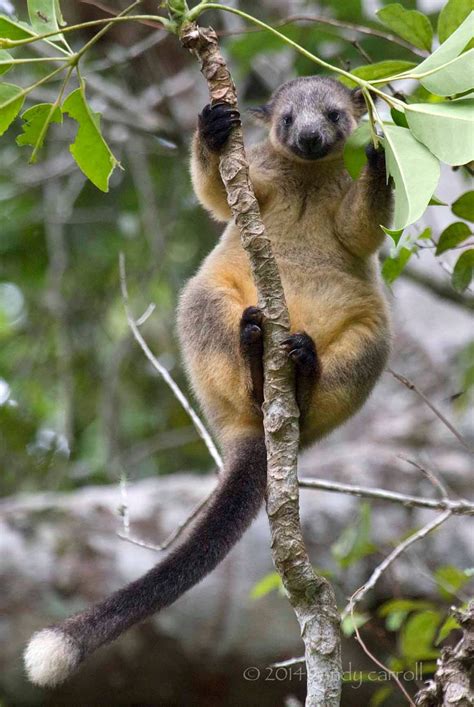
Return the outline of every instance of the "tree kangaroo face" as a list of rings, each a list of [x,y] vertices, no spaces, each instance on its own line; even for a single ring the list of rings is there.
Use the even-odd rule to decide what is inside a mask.
[[[268,104],[252,112],[257,118],[264,121],[270,128],[270,141],[276,150],[291,159],[306,161],[320,160],[331,155],[340,153],[347,138],[357,125],[359,119],[365,110],[363,97],[359,90],[352,91],[336,80],[320,77],[306,77],[289,81],[278,89],[272,96]]]

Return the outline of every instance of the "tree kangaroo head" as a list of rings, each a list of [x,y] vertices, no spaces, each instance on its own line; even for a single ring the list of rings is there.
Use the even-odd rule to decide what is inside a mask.
[[[274,149],[293,160],[304,161],[320,160],[340,153],[347,138],[357,125],[360,118],[365,112],[365,102],[360,89],[351,90],[336,80],[327,77],[311,76],[288,81],[275,91],[267,104],[250,111],[255,119],[266,124],[269,128],[269,137]]]

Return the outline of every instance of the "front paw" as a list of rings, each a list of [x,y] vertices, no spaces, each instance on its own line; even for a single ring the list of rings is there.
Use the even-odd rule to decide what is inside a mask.
[[[263,323],[264,317],[262,311],[257,307],[252,306],[246,308],[243,313],[240,324],[240,342],[243,353],[247,356],[261,356],[263,353]]]
[[[304,332],[298,332],[291,335],[281,342],[281,346],[287,351],[289,357],[294,363],[297,371],[302,374],[309,377],[318,377],[320,372],[320,366],[315,344],[312,338]]]
[[[213,105],[206,105],[201,113],[198,117],[198,124],[200,137],[211,152],[220,152],[227,141],[232,130],[241,123],[239,111],[227,103],[220,102]]]
[[[385,156],[385,152],[382,146],[379,143],[379,147],[376,148],[372,142],[371,142],[366,145],[365,151],[369,167],[373,169],[378,171],[385,172],[386,165]]]

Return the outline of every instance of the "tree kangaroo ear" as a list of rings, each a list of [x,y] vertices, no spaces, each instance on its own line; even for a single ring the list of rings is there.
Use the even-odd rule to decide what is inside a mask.
[[[354,112],[355,117],[358,119],[367,112],[367,107],[362,90],[358,87],[352,90],[351,96]]]
[[[247,109],[248,113],[254,122],[261,124],[266,124],[270,123],[272,113],[271,108],[269,104],[265,104],[265,105],[254,107]]]

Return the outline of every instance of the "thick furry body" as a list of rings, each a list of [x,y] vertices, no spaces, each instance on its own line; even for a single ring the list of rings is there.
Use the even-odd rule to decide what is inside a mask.
[[[358,181],[354,183],[344,168],[341,154],[313,162],[290,161],[267,141],[249,151],[251,176],[261,208],[263,220],[279,266],[289,310],[292,331],[305,331],[315,341],[322,373],[301,428],[302,443],[308,443],[319,438],[344,421],[362,405],[384,367],[389,352],[390,332],[387,308],[380,284],[376,252],[384,239],[379,224],[389,220],[390,194],[384,191],[385,172],[368,165]],[[244,308],[258,303],[247,257],[241,245],[237,227],[230,221],[217,245],[184,290],[179,309],[179,330],[185,359],[194,388],[214,429],[223,443],[248,430],[255,431],[261,428],[261,413],[252,401],[250,372],[239,354],[239,324]],[[205,206],[219,219],[230,217],[225,197],[217,198],[223,191],[216,155],[205,154],[196,135],[192,167],[195,189]]]
[[[360,408],[383,369],[388,355],[390,336],[387,309],[379,281],[376,254],[384,236],[378,224],[390,221],[391,193],[386,181],[383,154],[368,151],[368,163],[358,181],[353,183],[343,166],[342,147],[362,112],[361,96],[333,81],[314,77],[290,82],[276,91],[268,105],[256,111],[269,127],[269,138],[249,151],[251,175],[272,249],[278,262],[290,315],[292,335],[282,342],[294,364],[296,397],[300,410],[302,444],[316,440],[347,419]],[[248,262],[231,216],[219,170],[219,152],[240,116],[228,106],[219,104],[204,108],[193,144],[192,174],[195,190],[202,203],[217,219],[229,222],[219,242],[183,291],[178,311],[178,328],[184,358],[191,382],[224,452],[225,469],[215,495],[184,540],[164,560],[139,579],[89,609],[34,635],[24,655],[29,677],[37,684],[51,686],[63,681],[87,655],[134,624],[170,604],[216,567],[250,524],[264,499],[266,480],[266,459],[260,406],[263,399],[262,328],[264,324]]]

